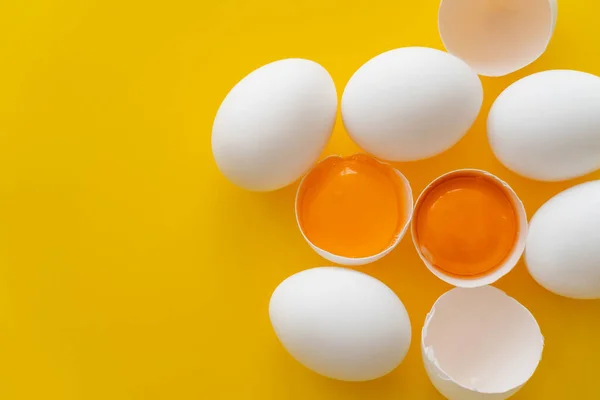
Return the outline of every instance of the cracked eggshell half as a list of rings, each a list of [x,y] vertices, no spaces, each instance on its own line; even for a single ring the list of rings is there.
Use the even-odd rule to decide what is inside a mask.
[[[442,41],[448,52],[460,58],[470,65],[478,74],[486,76],[502,76],[523,68],[539,58],[547,48],[555,29],[558,9],[556,0],[441,0],[438,16],[438,27]]]
[[[399,244],[409,227],[412,219],[414,203],[412,189],[408,180],[402,173],[388,164],[380,161],[368,155],[359,153],[345,157],[335,155],[327,157],[315,166],[301,181],[297,191],[295,202],[295,212],[297,225],[303,237],[312,249],[323,258],[336,264],[347,266],[358,266],[375,262],[388,254]],[[373,198],[373,203],[368,205],[356,203],[355,198],[362,192],[368,191],[368,188],[361,187],[360,182],[370,178],[348,173],[342,171],[338,171],[349,179],[356,175],[358,184],[335,188],[325,182],[320,182],[312,178],[319,174],[334,169],[336,164],[348,160],[358,160],[371,164],[386,173],[389,178],[389,184],[393,186],[397,202],[400,208],[396,227],[389,240],[389,245],[376,253],[358,257],[351,257],[338,254],[334,251],[322,247],[316,243],[310,232],[306,228],[303,222],[306,218],[313,218],[318,217],[307,215],[303,205],[307,200],[307,192],[313,198],[321,196],[331,196],[341,203],[350,210],[362,207],[378,207],[377,202],[384,199]],[[367,235],[378,227],[372,226],[370,231],[365,231],[362,235]],[[334,231],[329,231],[328,237],[336,236]],[[329,222],[322,218],[318,218],[324,223]],[[336,225],[342,226],[342,222],[337,221]],[[353,247],[349,244],[345,247]]]
[[[533,74],[519,80],[511,85],[500,94],[491,107],[487,123],[488,138],[492,149],[499,161],[512,171],[527,178],[544,181],[559,181],[579,177],[600,168],[600,141],[598,133],[600,129],[600,77],[584,72],[569,70],[550,70]]]
[[[262,66],[245,77],[229,92],[219,107],[212,127],[212,150],[218,168],[233,184],[252,191],[272,191],[291,184],[307,172],[317,161],[332,133],[337,111],[337,95],[334,83],[328,72],[320,65],[313,61],[302,59],[284,59]]]
[[[392,290],[379,280],[358,271],[336,267],[320,267],[300,272],[285,279],[275,290],[270,299],[269,310],[270,321],[279,340],[292,357],[306,367],[323,376],[346,381],[364,381],[379,378],[394,370],[403,360],[409,348],[411,340],[411,326],[408,314],[402,302]]]
[[[452,147],[466,134],[478,116],[483,100],[483,89],[479,78],[465,62],[452,55],[440,50],[422,47],[406,47],[388,51],[371,59],[357,70],[347,84],[342,97],[341,110],[344,125],[353,141],[365,151],[381,159],[389,161],[414,161],[434,156]]]
[[[490,286],[475,288],[455,288],[442,295],[436,302],[427,316],[423,327],[421,344],[424,363],[429,378],[438,391],[449,400],[503,400],[515,394],[532,376],[540,362],[544,345],[544,340],[538,324],[533,316],[525,307],[502,291]]]

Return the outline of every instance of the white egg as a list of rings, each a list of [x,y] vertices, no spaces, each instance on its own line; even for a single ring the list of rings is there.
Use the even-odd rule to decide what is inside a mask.
[[[312,61],[301,59],[285,59],[268,64],[250,73],[231,90],[221,104],[214,121],[212,133],[212,149],[217,164],[222,173],[233,183],[245,189],[256,191],[270,191],[289,185],[305,174],[316,161],[331,136],[337,112],[337,95],[334,83],[328,72],[320,65]]]
[[[487,126],[489,139],[492,149],[496,156],[506,167],[523,176],[533,179],[545,181],[558,181],[578,177],[600,168],[600,78],[587,73],[568,70],[553,70],[534,74],[517,81],[500,94],[490,110]]]
[[[366,63],[352,76],[345,89],[342,99],[342,115],[344,124],[351,138],[364,150],[384,160],[397,161],[409,161],[427,158],[443,152],[458,142],[473,124],[479,112],[483,98],[483,90],[479,78],[465,62],[443,51],[420,47],[409,47],[392,50],[377,56]]]
[[[540,285],[557,294],[571,298],[588,299],[600,298],[600,181],[591,181],[573,187],[562,192],[550,199],[539,209],[531,220],[528,238],[526,244],[525,259],[529,272]]]
[[[281,343],[294,358],[306,367],[324,376],[345,381],[362,381],[376,379],[394,370],[406,356],[411,340],[411,327],[409,317],[403,304],[390,288],[375,278],[357,271],[334,267],[321,267],[300,272],[288,278],[279,285],[271,297],[269,311],[272,325]]]

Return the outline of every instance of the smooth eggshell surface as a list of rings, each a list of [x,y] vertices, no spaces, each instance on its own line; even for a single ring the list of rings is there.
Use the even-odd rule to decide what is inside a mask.
[[[275,290],[270,301],[269,312],[272,325],[281,343],[294,358],[308,368],[324,376],[345,381],[362,381],[371,380],[387,374],[397,367],[405,357],[411,341],[411,326],[406,309],[394,292],[377,279],[357,271],[334,267],[321,267],[300,272],[284,280]]]
[[[351,138],[364,150],[381,159],[392,161],[411,161],[427,158],[443,152],[458,142],[473,124],[479,112],[483,97],[482,85],[478,77],[465,62],[443,51],[420,47],[409,47],[392,50],[377,56],[366,63],[352,76],[345,89],[342,99],[342,115],[344,124]]]
[[[552,70],[534,74],[524,78],[511,85],[497,98],[490,111],[487,125],[489,141],[495,155],[506,167],[523,176],[533,179],[545,181],[558,181],[578,177],[600,168],[600,80],[597,76],[582,72],[567,70]]]
[[[529,233],[526,245],[525,259],[529,272],[540,285],[557,294],[571,298],[588,299],[600,298],[600,181],[592,181],[575,186],[560,193],[548,201],[539,209],[531,220]]]
[[[288,185],[300,178],[315,163],[330,137],[334,126],[337,109],[337,96],[334,83],[328,72],[320,65],[312,61],[301,59],[285,59],[268,64],[249,74],[232,89],[223,101],[214,120],[212,135],[212,146],[214,157],[221,172],[233,183],[248,190],[261,191],[275,190]]]

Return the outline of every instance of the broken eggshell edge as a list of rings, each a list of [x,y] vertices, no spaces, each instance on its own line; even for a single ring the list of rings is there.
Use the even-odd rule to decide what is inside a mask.
[[[558,10],[558,0],[547,0],[548,7],[550,14],[549,28],[548,35],[543,45],[537,50],[532,52],[526,61],[518,62],[509,67],[505,65],[500,65],[500,62],[496,62],[493,67],[489,68],[488,67],[482,68],[473,65],[465,60],[453,51],[455,46],[450,44],[447,36],[442,32],[445,30],[441,25],[458,24],[464,24],[465,20],[455,20],[449,22],[443,18],[443,7],[448,4],[451,0],[441,0],[438,10],[438,31],[445,49],[451,54],[464,60],[478,75],[492,77],[497,77],[504,76],[524,68],[534,62],[543,55],[550,43],[556,29]]]
[[[312,172],[312,168],[300,181],[296,194],[295,203],[295,213],[297,225],[304,239],[314,251],[322,257],[329,261],[340,265],[349,266],[359,266],[368,264],[376,261],[382,258],[391,252],[400,242],[406,233],[412,221],[414,200],[411,186],[407,178],[398,170],[394,168],[389,164],[381,161],[371,155],[367,155],[375,161],[392,169],[400,179],[403,185],[404,193],[406,197],[406,220],[402,228],[391,245],[379,253],[371,256],[355,258],[342,256],[331,253],[314,245],[305,234],[300,223],[298,208],[298,200],[304,183],[306,178]],[[330,155],[317,163],[313,168],[330,158],[344,158],[353,156]]]
[[[499,267],[495,268],[489,272],[475,277],[462,277],[446,273],[432,264],[421,251],[417,240],[415,219],[413,215],[411,223],[411,235],[414,246],[420,258],[427,268],[436,276],[443,281],[457,287],[472,288],[488,285],[493,283],[510,272],[516,265],[524,253],[528,229],[528,222],[525,208],[521,200],[510,186],[505,182],[496,176],[486,171],[477,169],[459,169],[447,173],[440,176],[427,185],[420,194],[415,203],[414,214],[418,213],[419,206],[429,191],[442,181],[452,178],[468,175],[475,176],[484,176],[489,178],[500,186],[509,197],[517,215],[518,229],[517,237],[513,249],[510,254]]]
[[[423,363],[427,374],[433,386],[445,397],[450,400],[505,400],[512,396],[517,392],[530,380],[541,361],[544,347],[544,339],[536,319],[528,309],[516,300],[508,295],[503,291],[492,286],[485,286],[474,289],[455,288],[448,291],[441,295],[436,301],[427,315],[421,331],[421,346]],[[425,344],[428,333],[429,324],[435,315],[436,311],[436,306],[447,296],[456,290],[488,290],[497,291],[521,307],[528,315],[535,324],[539,330],[540,350],[539,358],[535,367],[528,375],[523,377],[520,384],[515,385],[502,392],[491,392],[479,391],[461,384],[457,382],[445,372],[436,358],[432,347]]]

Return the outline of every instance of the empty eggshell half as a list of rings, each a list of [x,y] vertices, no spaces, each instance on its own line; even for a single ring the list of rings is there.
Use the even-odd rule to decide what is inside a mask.
[[[543,54],[549,43],[555,28],[557,16],[557,0],[441,0],[438,17],[438,25],[441,38],[447,51],[460,58],[470,65],[478,74],[486,76],[503,76],[527,66]]]
[[[500,162],[514,172],[531,179],[546,181],[559,181],[578,177],[600,168],[600,141],[598,133],[600,129],[600,77],[588,73],[571,70],[550,70],[533,74],[519,80],[508,87],[498,96],[490,110],[487,123],[488,138],[493,152]]]
[[[442,295],[436,302],[426,318],[422,331],[422,354],[427,374],[437,390],[449,400],[503,400],[513,395],[530,379],[540,362],[544,345],[544,340],[538,324],[533,316],[525,307],[502,291],[490,286],[475,288],[455,288]]]
[[[347,157],[329,156],[316,165],[302,180],[298,188],[295,203],[296,220],[303,237],[312,249],[322,257],[334,263],[347,266],[357,266],[367,264],[380,259],[391,252],[403,238],[409,226],[413,213],[413,197],[410,183],[402,173],[389,165],[365,154],[355,154]],[[344,248],[353,251],[359,251],[370,238],[381,235],[383,230],[380,225],[368,223],[372,220],[376,222],[372,211],[379,211],[385,205],[396,204],[397,209],[392,210],[393,214],[379,215],[381,219],[392,224],[386,231],[390,235],[385,243],[376,252],[357,255],[342,254],[340,249]],[[376,169],[381,173],[376,177],[365,175],[352,164],[339,164],[347,161],[365,163],[370,170]],[[348,236],[344,233],[352,228],[352,220],[357,220],[365,229],[357,231],[349,243],[342,242]],[[376,192],[368,185],[370,180],[384,178],[387,192]],[[327,200],[336,209],[329,212],[336,215],[323,215],[327,210],[317,205]],[[314,208],[320,208],[321,215],[312,211],[308,205],[311,201],[317,204]],[[343,180],[337,184],[326,179],[332,175]],[[329,246],[319,243],[318,236],[325,239]],[[366,195],[371,197],[366,201],[361,201]],[[317,227],[310,229],[310,221]],[[335,249],[331,248],[333,242]]]
[[[512,270],[518,262],[524,251],[528,228],[526,211],[519,197],[509,185],[496,176],[486,171],[474,169],[463,169],[449,172],[435,179],[422,191],[416,201],[411,225],[413,243],[422,261],[433,274],[442,280],[457,287],[472,288],[492,284]],[[504,222],[508,214],[515,224],[507,231],[511,234],[503,251],[494,247],[498,241],[496,237],[489,236],[489,232],[480,232],[476,224],[488,221],[484,217],[495,209],[486,208],[492,200],[501,201],[505,208],[504,214],[493,215],[493,221],[500,223],[502,227],[506,226]],[[467,262],[484,263],[487,257],[484,246],[490,246],[499,254],[493,264],[475,273],[458,273],[446,267],[443,262],[462,264],[464,269],[468,267]],[[434,240],[442,246],[436,256],[421,234],[421,224],[426,206],[435,212],[428,217],[427,224],[433,230]],[[485,182],[496,197],[485,197],[473,188],[459,184],[448,186],[456,182],[474,179]],[[443,198],[447,199],[449,195],[460,195],[461,191],[468,197],[456,197],[450,208],[443,204]],[[447,193],[438,192],[438,188],[447,186],[451,188]],[[478,233],[478,238],[466,237],[467,233]],[[465,226],[472,231],[464,230]],[[436,260],[437,255],[442,256]],[[485,215],[479,214],[485,211]]]
[[[373,58],[360,67],[350,79],[343,93],[341,109],[344,125],[353,141],[365,151],[381,159],[391,161],[414,161],[434,156],[452,147],[466,134],[478,116],[483,98],[483,90],[479,78],[465,62],[450,54],[436,49],[421,47],[406,47],[388,51]]]
[[[395,293],[381,281],[358,271],[336,267],[321,267],[303,271],[289,277],[278,285],[271,297],[269,307],[270,321],[278,338],[288,352],[301,364],[319,374],[335,379],[347,381],[364,381],[379,378],[394,370],[403,360],[409,348],[411,340],[411,325],[406,309]]]

